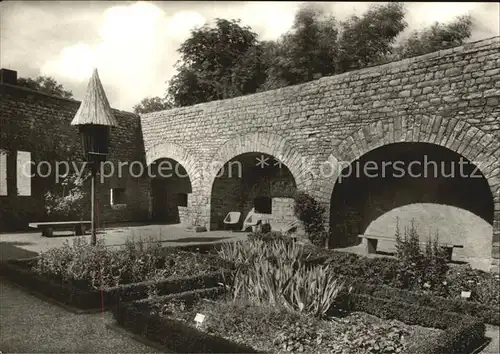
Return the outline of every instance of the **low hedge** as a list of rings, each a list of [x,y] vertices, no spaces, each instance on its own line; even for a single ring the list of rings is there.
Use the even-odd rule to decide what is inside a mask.
[[[36,258],[31,259],[19,260],[14,260],[3,262],[0,266],[0,274],[4,276],[11,281],[37,293],[57,301],[67,306],[81,310],[95,310],[103,308],[108,309],[123,301],[130,301],[147,297],[148,287],[154,284],[160,294],[178,293],[201,288],[208,288],[216,286],[224,279],[224,274],[222,271],[193,277],[171,277],[161,281],[148,281],[121,285],[104,289],[94,289],[82,288],[77,284],[61,283],[55,280],[49,279],[35,273],[31,270],[31,266],[36,262]]]
[[[379,298],[363,294],[353,294],[350,296],[349,307],[351,310],[364,312],[386,319],[395,319],[413,325],[443,329],[443,333],[433,340],[428,340],[418,343],[414,343],[405,351],[409,354],[419,354],[423,353],[430,354],[436,354],[455,353],[453,354],[469,353],[485,342],[485,327],[484,322],[477,318],[469,316],[465,316],[451,312],[441,311],[437,309],[404,302],[399,299],[387,299]]]
[[[397,297],[404,301],[408,301],[417,304],[436,308],[471,316],[477,317],[489,324],[496,325],[500,325],[500,315],[497,306],[488,305],[473,301],[453,298],[448,298],[427,293],[420,293],[405,289],[396,288],[391,285],[392,276],[395,272],[398,263],[394,259],[388,258],[367,258],[359,255],[343,252],[328,250],[323,250],[315,248],[306,248],[306,253],[311,254],[306,262],[309,265],[315,265],[328,264],[331,272],[352,282],[358,292],[382,298],[392,298]]]
[[[170,299],[182,300],[189,304],[201,297],[214,298],[218,296],[221,292],[226,291],[221,287],[216,288],[196,290],[188,292],[159,297],[149,300],[141,300],[128,303],[120,303],[112,311],[117,324],[132,332],[161,345],[167,352],[186,353],[258,353],[252,348],[235,343],[220,337],[214,336],[198,330],[181,321],[162,317],[151,313],[154,302],[167,301]]]
[[[356,292],[382,298],[398,298],[402,301],[407,301],[418,305],[431,307],[470,316],[478,317],[486,323],[494,325],[500,325],[500,314],[497,307],[463,299],[447,298],[427,293],[423,293],[392,287],[391,283],[398,264],[393,258],[369,258],[355,254],[319,248],[308,244],[304,248],[304,262],[307,267],[311,267],[319,265],[328,265],[332,273],[344,279],[349,283],[353,284]],[[283,239],[291,240],[278,233],[254,233],[249,235],[249,239],[256,239],[270,242]]]
[[[395,319],[411,325],[417,325],[442,329],[443,331],[438,337],[432,340],[424,339],[420,342],[413,343],[405,350],[405,354],[459,354],[472,352],[485,342],[485,325],[480,319],[423,306],[403,302],[398,299],[384,299],[362,294],[352,294],[342,299],[350,301],[341,301],[336,305],[346,310],[365,312],[384,319]],[[196,329],[179,320],[165,318],[153,313],[154,303],[172,300],[182,300],[189,304],[202,297],[214,299],[226,290],[221,287],[216,288],[204,289],[136,301],[129,303],[121,303],[116,307],[112,311],[117,324],[132,332],[162,345],[166,349],[184,353],[196,352],[215,353],[255,353],[255,350],[203,332]]]
[[[189,252],[193,252],[205,254],[208,253],[216,253],[216,251],[224,244],[228,242],[218,242],[216,243],[208,243],[202,244],[188,245],[171,247],[173,248],[184,251]],[[238,241],[234,241],[232,242],[236,242]]]
[[[401,301],[405,301],[420,306],[425,306],[435,308],[444,311],[462,314],[476,317],[482,320],[486,323],[494,325],[500,325],[500,314],[498,308],[478,303],[460,299],[450,299],[428,294],[415,292],[407,290],[394,288],[389,286],[368,284],[360,281],[354,281],[354,285],[355,291],[364,294],[379,298],[392,299],[398,298]]]

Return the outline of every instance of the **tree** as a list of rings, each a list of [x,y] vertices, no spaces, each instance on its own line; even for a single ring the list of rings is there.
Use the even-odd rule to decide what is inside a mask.
[[[145,98],[138,104],[133,107],[133,110],[135,114],[146,113],[160,111],[172,108],[172,103],[164,98],[158,97],[153,97],[149,98]]]
[[[182,57],[177,64],[178,73],[169,81],[168,94],[173,100],[175,105],[184,106],[221,99],[229,98],[255,92],[260,83],[263,79],[260,67],[260,51],[257,40],[257,35],[248,27],[239,25],[239,20],[216,19],[214,27],[205,26],[192,30],[190,36],[181,46],[178,51]]]
[[[408,26],[404,19],[405,15],[405,11],[403,5],[396,2],[385,5],[379,5],[373,6],[361,17],[353,16],[346,21],[341,23],[341,29],[339,39],[339,54],[336,71],[338,73],[360,68],[379,63],[392,53],[394,43],[397,36]]]
[[[472,25],[471,17],[462,17],[447,26],[437,24],[426,30],[413,33],[407,41],[400,46],[395,45],[396,39],[407,26],[404,6],[396,1],[383,5],[373,5],[361,16],[352,16],[345,21],[339,23],[324,7],[308,4],[302,6],[296,14],[292,28],[275,41],[257,41],[257,35],[248,28],[240,26],[238,21],[217,19],[215,27],[205,27],[191,31],[191,37],[183,43],[179,51],[181,58],[177,65],[178,73],[169,82],[168,94],[176,105],[182,106],[222,99],[303,83],[322,77],[359,69],[389,61],[463,44],[464,40],[469,37]]]
[[[470,37],[473,24],[472,17],[469,15],[457,17],[454,21],[448,24],[442,24],[437,22],[429,28],[419,31],[413,31],[410,35],[397,49],[397,59],[401,59],[425,54],[444,49],[462,45]]]
[[[18,78],[17,85],[29,88],[33,90],[45,93],[51,95],[64,98],[73,98],[73,91],[65,90],[63,86],[59,83],[52,77],[46,76],[39,76],[33,79],[31,78]]]
[[[267,67],[267,78],[264,87],[270,89],[306,82],[322,76],[334,74],[337,49],[338,28],[334,17],[327,13],[321,8],[316,5],[307,4],[302,6],[297,13],[292,28],[273,44],[269,43],[266,45],[267,53],[264,60],[268,60]]]
[[[317,78],[356,69],[377,63],[386,58],[392,51],[392,46],[397,36],[406,28],[405,16],[403,5],[396,3],[391,3],[381,6],[372,6],[362,17],[354,16],[339,24],[333,16],[317,5],[303,5],[296,14],[293,27],[272,45],[267,45],[268,54],[264,58],[269,61],[267,68],[267,79],[262,89],[270,89],[307,82]]]

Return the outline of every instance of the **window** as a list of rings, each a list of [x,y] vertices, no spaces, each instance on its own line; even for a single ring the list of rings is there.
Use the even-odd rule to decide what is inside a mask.
[[[177,205],[183,207],[187,207],[188,202],[186,201],[188,200],[187,193],[178,193],[178,198]]]
[[[16,163],[17,169],[17,192],[19,196],[31,196],[31,174],[32,176],[31,168],[32,164],[31,163],[31,153],[24,151],[17,151],[17,159]]]
[[[7,184],[7,151],[3,150],[0,149],[0,196],[6,196],[8,195]]]
[[[112,206],[115,205],[126,204],[126,197],[125,188],[112,188],[110,191],[110,203]]]
[[[254,199],[254,205],[255,211],[256,213],[265,214],[272,214],[272,199],[269,197],[262,196],[264,197],[258,197]]]

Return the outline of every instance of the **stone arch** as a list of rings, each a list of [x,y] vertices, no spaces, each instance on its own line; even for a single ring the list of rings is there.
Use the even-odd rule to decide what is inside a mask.
[[[304,161],[300,153],[298,153],[284,137],[276,134],[261,132],[257,132],[235,137],[227,141],[214,153],[209,161],[212,164],[208,170],[204,185],[206,189],[204,194],[207,201],[206,218],[210,226],[214,223],[212,206],[212,190],[216,184],[218,172],[227,163],[236,157],[253,153],[269,155],[277,159],[286,167],[294,181],[295,190],[305,189],[311,183],[313,175],[307,175],[307,171],[303,166]]]
[[[191,188],[191,192],[187,200],[187,214],[180,219],[184,219],[184,222],[190,222],[192,215],[192,208],[198,206],[198,197],[202,192],[202,175],[194,156],[194,154],[180,145],[175,143],[166,142],[154,145],[146,151],[146,162],[149,167],[154,161],[161,159],[170,159],[180,164],[185,170],[187,174]],[[154,209],[153,202],[153,197],[150,195],[150,211],[152,214]]]
[[[340,143],[333,153],[339,161],[346,165],[355,161],[364,155],[380,147],[391,144],[408,142],[417,143],[427,143],[446,148],[462,156],[476,166],[485,178],[490,190],[493,203],[493,239],[492,264],[498,264],[498,246],[495,246],[495,240],[499,238],[500,232],[500,163],[498,159],[498,153],[500,149],[500,140],[490,133],[484,131],[470,124],[463,119],[453,117],[423,116],[421,117],[395,117],[391,119],[380,120],[355,131]],[[331,181],[325,185],[325,192],[332,196],[336,181]]]
[[[345,163],[351,163],[366,153],[384,145],[401,142],[418,142],[429,143],[444,147],[459,154],[477,166],[488,182],[498,210],[500,203],[497,196],[500,196],[500,165],[497,154],[500,150],[500,141],[494,135],[485,132],[471,125],[464,120],[456,118],[432,117],[423,116],[418,118],[406,117],[397,117],[387,120],[375,122],[352,133],[336,148],[336,157]],[[330,195],[335,185],[330,183],[328,187]]]
[[[193,193],[201,187],[201,173],[197,167],[197,163],[193,156],[195,155],[180,145],[175,143],[160,143],[153,146],[146,151],[146,162],[148,166],[157,159],[164,158],[169,158],[176,161],[182,165],[186,170],[193,186]]]
[[[236,137],[228,141],[215,152],[211,159],[212,164],[223,166],[227,162],[236,156],[251,152],[264,153],[276,157],[289,169],[293,176],[297,185],[297,189],[304,189],[311,181],[311,176],[306,175],[306,170],[303,165],[303,158],[290,144],[285,138],[279,135],[265,132],[258,132]],[[216,168],[210,169],[207,185],[210,189],[218,172]]]

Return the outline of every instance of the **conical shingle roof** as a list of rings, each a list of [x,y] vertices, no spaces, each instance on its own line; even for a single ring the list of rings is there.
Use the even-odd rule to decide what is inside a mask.
[[[89,82],[85,96],[74,118],[71,123],[71,125],[78,125],[91,124],[111,126],[116,126],[118,125],[108,101],[98,75],[97,69],[94,69],[92,76]]]

